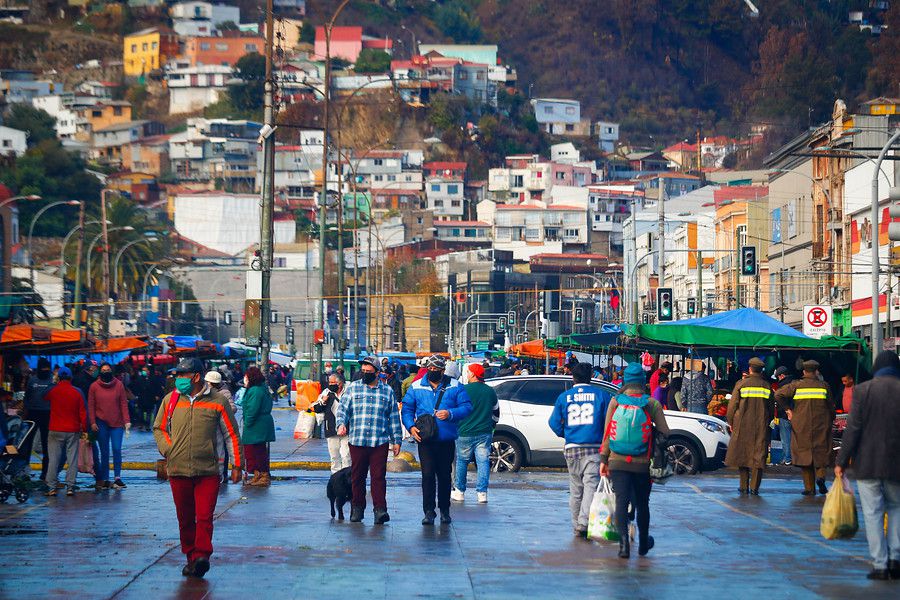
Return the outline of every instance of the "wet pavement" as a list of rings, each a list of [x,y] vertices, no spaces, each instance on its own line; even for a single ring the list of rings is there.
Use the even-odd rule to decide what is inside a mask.
[[[33,498],[23,505],[0,504],[1,598],[247,598],[479,598],[733,598],[900,598],[900,582],[869,582],[864,577],[869,568],[863,531],[852,540],[828,542],[817,531],[823,498],[802,498],[798,478],[765,479],[760,497],[737,497],[735,479],[723,473],[676,478],[655,489],[651,499],[652,531],[657,543],[647,558],[617,559],[615,544],[579,541],[572,537],[567,502],[567,481],[564,473],[538,472],[496,475],[492,480],[489,505],[477,505],[472,495],[464,505],[454,505],[452,526],[422,527],[419,473],[388,474],[389,525],[374,527],[370,509],[363,524],[331,521],[325,493],[327,471],[289,471],[268,490],[224,485],[218,502],[212,569],[205,580],[188,580],[180,576],[183,559],[177,546],[176,521],[167,483],[156,481],[151,472],[128,472],[128,489],[118,492],[79,491],[74,498]]]

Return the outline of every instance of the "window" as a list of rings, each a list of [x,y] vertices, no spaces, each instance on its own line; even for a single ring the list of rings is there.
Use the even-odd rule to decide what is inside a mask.
[[[249,53],[253,53],[257,51],[257,48],[255,44],[251,43],[247,43],[246,45],[245,43],[245,51]]]
[[[391,174],[392,175],[387,175],[387,181],[391,181],[392,182],[396,181],[396,176]]]
[[[468,78],[468,73],[463,70],[459,70],[457,74],[459,80],[467,80]]]
[[[514,187],[523,187],[524,183],[522,175],[513,175],[512,178],[511,186]]]
[[[418,216],[416,220],[417,224],[422,225],[423,223],[423,218]]]
[[[458,192],[458,185],[454,184],[449,184],[447,187],[447,193],[453,195],[457,194]]]
[[[565,114],[568,115],[575,115],[575,107],[569,106],[565,108]]]
[[[383,176],[381,175],[374,175],[373,179],[376,181],[380,182],[383,181]]]
[[[143,44],[142,42],[142,51],[147,51],[148,49],[148,43],[144,42]]]
[[[157,50],[158,46],[158,43],[154,41],[153,43],[152,41],[151,48],[153,50]]]
[[[431,191],[434,192],[439,192],[441,191],[441,187],[440,184],[432,184],[431,187]]]
[[[524,382],[514,393],[510,399],[512,401],[535,405],[553,406],[558,396],[565,391],[565,382],[561,380],[546,380],[538,379]]]
[[[102,115],[102,111],[98,110],[92,110],[91,113],[92,113],[92,117],[96,118],[100,118]]]
[[[229,48],[228,47],[227,43],[216,43],[215,47],[217,51],[222,52],[227,52]]]
[[[458,200],[452,200],[451,202],[451,206],[456,207],[457,207],[461,206],[461,202]]]
[[[565,179],[565,173],[561,171],[557,171],[555,174],[556,176],[556,180],[560,181]]]
[[[477,237],[477,231],[474,229],[465,229],[464,232],[464,237],[469,238],[473,238]]]
[[[201,42],[200,45],[200,50],[205,51],[211,50],[210,49],[210,44],[207,42]]]
[[[382,166],[384,161],[380,158],[377,158],[373,160],[373,164],[376,166]]]
[[[565,229],[565,237],[570,237],[570,238],[579,236],[579,230],[577,229]]]
[[[476,80],[481,81],[484,79],[484,73],[479,71],[479,72],[476,73]]]
[[[132,53],[136,53],[137,51],[137,44],[132,44],[131,47],[131,51]]]
[[[444,205],[443,200],[435,200],[434,202],[434,206],[437,208],[443,208]]]
[[[553,114],[553,107],[549,105],[548,105],[544,107],[544,113],[547,114]]]
[[[537,171],[536,174],[538,179],[542,179],[542,171]]]
[[[275,257],[273,261],[273,266],[277,268],[286,268],[287,266],[287,262],[286,257]]]
[[[565,130],[568,132],[570,132],[574,131],[574,125],[572,124],[566,124],[565,126]]]
[[[118,106],[117,106],[113,108],[114,116],[122,116],[123,112],[123,111],[122,107]]]
[[[459,237],[460,235],[460,229],[458,228],[453,228],[451,231],[451,235],[454,237]]]

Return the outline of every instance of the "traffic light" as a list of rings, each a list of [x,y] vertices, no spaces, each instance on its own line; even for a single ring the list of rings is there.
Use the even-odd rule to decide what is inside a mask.
[[[274,310],[273,309],[270,313],[270,323],[278,323],[279,317],[278,311]]]
[[[646,325],[649,324],[649,315],[646,313],[645,312],[642,316],[642,323]]]
[[[287,328],[286,329],[286,343],[290,345],[294,345],[294,331],[293,327],[289,327]]]
[[[507,323],[507,317],[503,316],[498,319],[496,330],[499,332],[504,332],[506,331]]]
[[[664,321],[673,321],[674,315],[672,297],[672,288],[657,288],[657,320],[661,322]]]
[[[573,321],[575,324],[579,324],[583,322],[584,309],[580,307],[575,307],[573,314]]]
[[[757,261],[756,246],[743,246],[740,251],[741,257],[741,261],[740,265],[741,271],[741,275],[748,276],[755,276],[757,273]]]
[[[285,318],[285,326],[289,328],[293,326],[293,322],[292,317],[291,315],[286,315]]]
[[[890,241],[900,241],[900,222],[895,222],[894,219],[900,219],[900,187],[892,187],[889,191],[889,199],[891,203],[889,210],[889,216],[891,217],[891,221],[888,226],[888,237]]]
[[[224,321],[225,325],[230,326],[232,323],[232,312],[230,311],[224,311]]]
[[[696,299],[692,298],[687,298],[687,309],[686,311],[688,315],[692,315],[696,314]]]
[[[507,319],[508,325],[513,326],[516,324],[516,312],[514,311],[509,311],[507,315]]]

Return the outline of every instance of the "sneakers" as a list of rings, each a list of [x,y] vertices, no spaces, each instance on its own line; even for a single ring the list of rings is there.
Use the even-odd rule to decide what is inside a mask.
[[[375,521],[374,521],[376,525],[382,525],[390,521],[390,517],[387,510],[379,509],[375,509],[374,513]]]
[[[463,503],[465,498],[464,492],[454,488],[451,492],[450,497],[452,501],[456,502]]]
[[[54,487],[44,492],[44,496],[47,497],[53,497],[57,496],[58,492],[58,490]]]
[[[119,490],[127,488],[126,484],[119,478],[116,478],[112,485],[112,489]]]
[[[451,524],[452,520],[450,516],[449,510],[442,510],[441,513],[440,518],[440,522],[442,525],[446,525]]]
[[[790,466],[792,465],[792,461],[790,460],[786,460],[782,462],[782,465],[786,466]]]
[[[429,511],[425,513],[425,514],[421,522],[424,526],[434,525],[437,514],[433,511]]]
[[[75,491],[74,488],[68,488],[66,492],[66,496],[71,497],[75,495]]]
[[[477,492],[477,499],[478,503],[483,504],[488,502],[487,492]]]
[[[356,506],[351,506],[351,514],[349,519],[351,523],[356,523],[361,522],[364,514],[364,508]]]

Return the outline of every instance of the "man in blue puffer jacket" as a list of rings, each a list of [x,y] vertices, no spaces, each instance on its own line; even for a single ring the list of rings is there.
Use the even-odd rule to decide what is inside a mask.
[[[588,363],[576,363],[571,368],[574,386],[558,396],[548,424],[557,436],[565,438],[565,456],[569,474],[570,507],[575,535],[586,539],[590,506],[599,483],[600,453],[604,435],[604,423],[611,395],[597,386],[591,385],[592,368]]]
[[[471,402],[463,386],[456,380],[445,376],[446,360],[438,355],[433,355],[426,360],[427,375],[412,384],[403,399],[402,422],[419,444],[419,460],[421,466],[424,516],[422,525],[433,525],[436,517],[435,508],[435,480],[437,480],[437,505],[441,514],[441,524],[449,524],[451,520],[449,512],[451,485],[451,466],[455,456],[455,441],[458,436],[458,423],[472,412]],[[436,436],[429,440],[423,441],[415,424],[418,417],[425,414],[434,414],[437,426]]]

